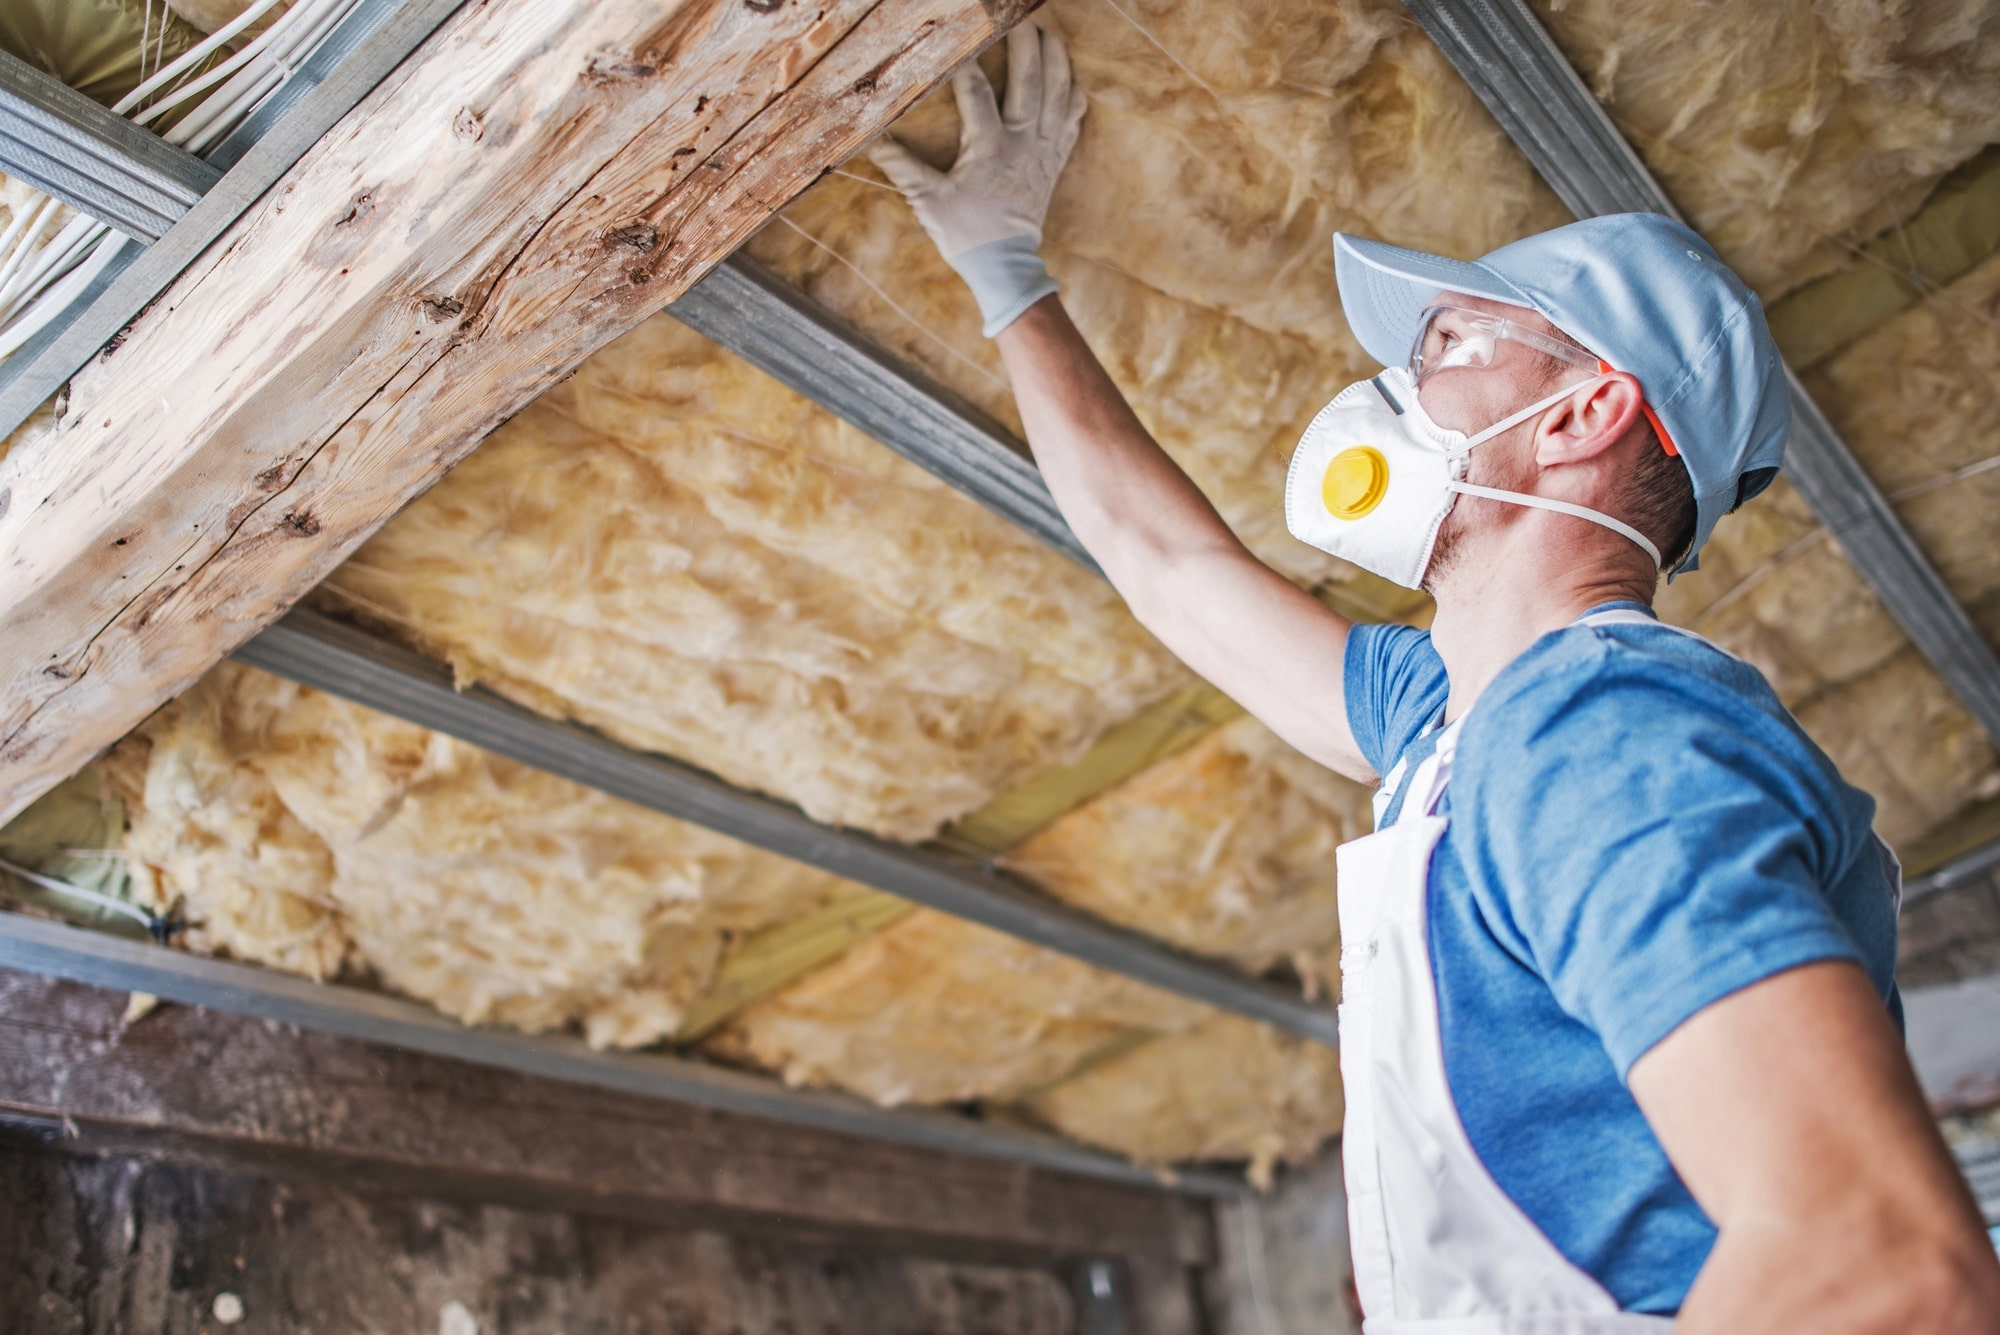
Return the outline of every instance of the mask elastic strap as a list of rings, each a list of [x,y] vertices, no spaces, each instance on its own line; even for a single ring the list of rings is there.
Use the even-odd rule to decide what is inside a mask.
[[[1445,485],[1454,492],[1561,513],[1590,521],[1619,534],[1637,545],[1652,559],[1657,571],[1662,565],[1661,554],[1655,545],[1635,528],[1613,517],[1583,506],[1549,498],[1497,489],[1452,480]]]
[[[1581,390],[1588,388],[1604,379],[1601,375],[1596,381],[1569,386],[1535,402],[1468,438],[1466,442],[1466,449],[1481,444]]]

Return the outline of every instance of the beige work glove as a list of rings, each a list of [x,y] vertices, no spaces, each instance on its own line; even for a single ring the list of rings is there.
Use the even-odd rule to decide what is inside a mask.
[[[1036,251],[1052,192],[1077,138],[1087,99],[1073,83],[1067,52],[1057,36],[1026,22],[1009,31],[1006,111],[997,106],[991,84],[976,63],[968,63],[951,82],[962,124],[958,155],[948,173],[930,167],[893,138],[884,138],[868,155],[908,199],[920,221],[944,257],[969,285],[985,319],[984,334],[993,337],[1037,301],[1058,289]]]

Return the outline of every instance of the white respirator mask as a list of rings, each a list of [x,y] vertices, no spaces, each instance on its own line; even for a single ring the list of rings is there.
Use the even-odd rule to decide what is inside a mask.
[[[1313,418],[1294,453],[1285,485],[1285,513],[1288,530],[1297,539],[1407,588],[1421,588],[1441,526],[1461,493],[1577,516],[1621,534],[1649,554],[1657,570],[1662,559],[1656,546],[1634,527],[1603,513],[1563,501],[1466,483],[1471,450],[1584,388],[1576,384],[1531,404],[1472,436],[1436,425],[1421,405],[1411,371],[1397,366],[1346,388]]]

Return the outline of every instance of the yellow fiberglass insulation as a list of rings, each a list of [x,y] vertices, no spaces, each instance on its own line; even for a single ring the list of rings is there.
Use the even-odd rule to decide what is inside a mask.
[[[1703,571],[1666,589],[1660,603],[1667,617],[1706,634],[1760,666],[1849,779],[1870,791],[1879,803],[1877,827],[1894,844],[1915,841],[2000,780],[1992,744],[1929,666],[1916,656],[1883,606],[1793,491],[1782,483],[1745,511],[1724,521],[1703,557]],[[2000,639],[2000,577],[1989,521],[2000,492],[2000,399],[1991,388],[2000,368],[2000,261],[1991,261],[1816,366],[1805,378],[1811,391],[1990,638]]]
[[[1051,894],[1105,918],[1157,935],[1185,949],[1229,958],[1254,973],[1308,951],[1318,958],[1339,938],[1334,879],[1334,848],[1372,829],[1370,790],[1330,772],[1290,748],[1256,720],[1245,717],[1215,730],[1191,748],[1151,768],[1048,827],[1012,852],[1004,862]],[[1299,961],[1310,976],[1316,961]]]
[[[1105,0],[1058,0],[1040,13],[1067,36],[1092,107],[1052,210],[1044,250],[1081,328],[1146,422],[1259,553],[1296,577],[1344,582],[1383,615],[1406,616],[1413,606],[1283,536],[1278,499],[1284,460],[1300,426],[1332,389],[1368,368],[1340,321],[1325,233],[1337,228],[1466,256],[1567,218],[1435,50],[1392,6],[1335,2],[1315,6],[1111,5]],[[1988,5],[1940,13],[1790,3],[1709,13],[1710,31],[1734,33],[1738,50],[1712,52],[1683,8],[1611,6],[1571,0],[1552,20],[1589,71],[1619,73],[1614,114],[1672,104],[1678,85],[1646,72],[1666,68],[1722,110],[1659,134],[1662,171],[1715,169],[1712,195],[1689,199],[1728,257],[1754,281],[1778,288],[1826,266],[1824,232],[1880,226],[1912,210],[1933,179],[1993,136]],[[1921,664],[1897,675],[1883,672],[1908,641],[1790,491],[1777,489],[1722,525],[1699,573],[1665,593],[1662,609],[1765,668],[1829,749],[1880,773],[1963,775],[1991,763],[1975,725],[1947,699],[1921,733],[1897,733],[1870,692],[1902,678],[1936,696]],[[859,158],[806,194],[753,240],[752,251],[865,329],[1004,417],[1012,412],[1001,370],[963,287],[937,257],[899,197]],[[1784,165],[1755,153],[1787,99],[1794,109],[1799,211],[1784,213],[1758,173]],[[1966,790],[1887,792],[1883,827],[1914,838]],[[936,162],[949,159],[957,118],[937,98],[909,114],[895,131]],[[1780,32],[1812,37],[1801,50],[1747,40],[1768,7]],[[1700,77],[1711,64],[1737,71],[1714,89]],[[1857,174],[1843,181],[1842,155],[1860,155]],[[1945,765],[1919,753],[1944,741]]]
[[[1152,1040],[1090,1066],[1070,1078],[1025,1100],[1021,1107],[1030,1117],[1056,1130],[1149,1163],[1249,1160],[1251,1180],[1268,1187],[1275,1164],[1303,1162],[1341,1129],[1344,1105],[1335,1049],[1232,1015],[1218,1015],[1183,1033]]]
[[[1670,195],[1733,266],[1769,301],[1816,275],[1850,263],[1849,249],[1909,217],[1941,176],[2000,137],[2000,4],[1993,0],[1755,0],[1535,0],[1553,34]]]
[[[574,717],[632,745],[685,757],[735,783],[794,800],[816,819],[914,841],[1044,767],[1076,759],[1104,729],[1186,680],[1185,672],[1136,624],[1104,582],[663,315],[609,346],[506,426],[433,491],[398,517],[332,576],[321,598],[391,624],[452,663],[462,681],[480,681],[549,715]]]
[[[1392,0],[1178,4],[1157,0],[1055,0],[1036,16],[1065,34],[1091,107],[1046,223],[1044,252],[1076,320],[1144,421],[1258,554],[1297,578],[1353,584],[1385,616],[1404,616],[1423,603],[1289,538],[1279,504],[1285,465],[1302,427],[1330,396],[1369,367],[1339,315],[1329,234],[1345,229],[1470,257],[1566,217],[1451,68]],[[1000,365],[966,289],[937,255],[904,202],[861,156],[804,195],[753,239],[749,250],[864,330],[1008,422],[1018,420]],[[958,124],[948,96],[918,106],[893,131],[934,162],[949,161]]]
[[[1185,1029],[1210,1012],[1202,1006],[1018,940],[929,910],[919,910],[811,975],[745,1009],[705,1044],[705,1051],[722,1059],[776,1071],[793,1085],[836,1085],[885,1104],[933,1104],[980,1099],[1011,1100],[1050,1084],[1137,1029],[1161,1034]]]
[[[461,1020],[538,1031],[578,1024],[593,1045],[641,1046],[672,1034],[688,1001],[710,981],[726,944],[735,936],[804,911],[846,884],[835,878],[415,727],[245,668],[225,664],[128,738],[107,762],[132,811],[125,848],[140,899],[162,909],[181,898],[192,925],[188,946],[324,978],[351,964]]]
[[[2000,258],[1994,258],[1826,360],[1806,378],[1816,398],[1847,436],[1864,464],[1991,641],[2000,642],[2000,543],[1995,543],[1993,515],[2000,511],[2000,307]]]
[[[1742,512],[1724,520],[1703,554],[1701,571],[1663,588],[1658,603],[1663,618],[1696,631],[1759,667],[1808,732],[1851,780],[1877,799],[1876,829],[1894,845],[1906,845],[1926,834],[1971,800],[1996,771],[1992,743],[1928,664],[1917,655],[1882,604],[1792,488],[1782,481]]]
[[[716,1056],[778,1070],[793,1083],[833,1084],[886,1103],[1031,1099],[1071,1073],[1131,1048],[1136,1034],[1178,1032],[1211,1013],[1023,943],[931,913],[918,913],[828,966],[744,1010],[710,1044]],[[1304,759],[1252,719],[1223,725],[1189,748],[1065,816],[1015,850],[1007,863],[1058,897],[1193,950],[1228,957],[1254,970],[1287,958],[1315,989],[1329,991],[1339,932],[1333,882],[1333,847],[1368,828],[1368,791]],[[1148,1125],[1125,1131],[1151,1145],[1231,1146],[1205,1157],[1253,1158],[1266,1147],[1232,1134],[1261,1108],[1271,1128],[1310,1123],[1327,1105],[1303,1094],[1324,1071],[1302,1069],[1298,1086],[1275,1070],[1286,1041],[1264,1036],[1217,1091],[1161,1104]],[[1186,1037],[1145,1043],[1151,1057],[1109,1061],[1106,1069],[1144,1071],[1212,1041]],[[1118,1130],[1078,1112],[1076,1133],[1123,1149]],[[1079,1099],[1146,1096],[1115,1094],[1118,1077],[1102,1076]],[[1323,1134],[1280,1134],[1286,1155]],[[1338,1129],[1337,1096],[1329,1125]]]

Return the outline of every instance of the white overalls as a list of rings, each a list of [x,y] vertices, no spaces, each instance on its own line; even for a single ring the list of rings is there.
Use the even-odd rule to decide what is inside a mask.
[[[1368,1335],[1618,1335],[1671,1329],[1670,1319],[1622,1313],[1608,1290],[1568,1260],[1496,1183],[1468,1141],[1447,1084],[1428,943],[1427,886],[1431,859],[1449,821],[1434,813],[1449,781],[1463,716],[1440,731],[1436,751],[1407,775],[1399,763],[1375,798],[1378,825],[1396,791],[1408,789],[1395,824],[1337,850],[1341,948],[1340,1062],[1346,1097],[1343,1157],[1356,1281]],[[1588,616],[1579,625],[1658,622],[1636,610],[1618,609]]]

